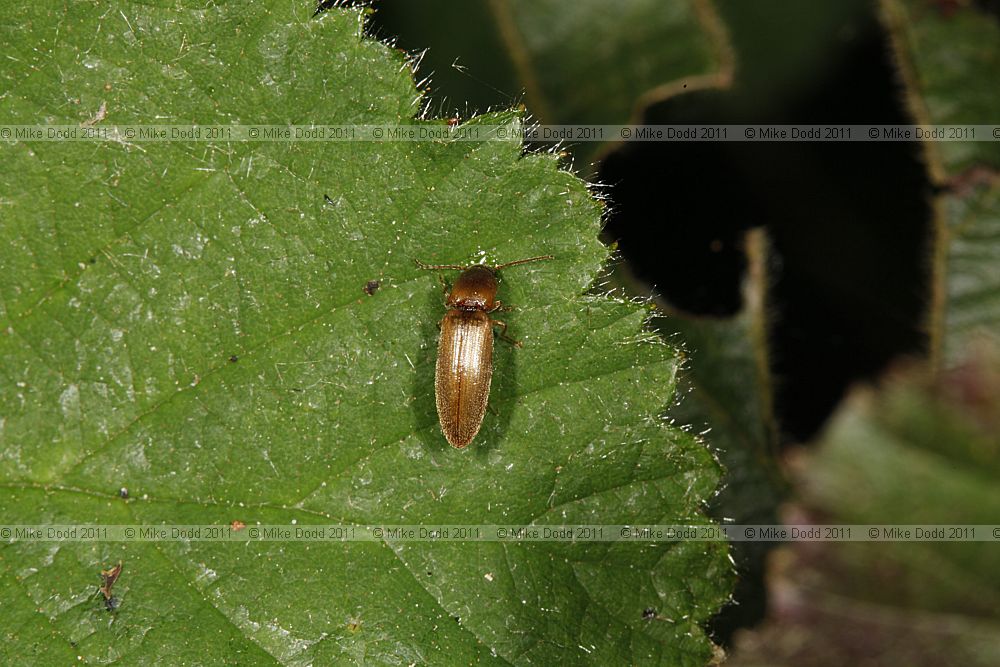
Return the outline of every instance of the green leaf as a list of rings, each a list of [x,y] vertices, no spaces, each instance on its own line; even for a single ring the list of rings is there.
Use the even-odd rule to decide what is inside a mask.
[[[997,94],[994,76],[1000,65],[1000,22],[972,3],[950,10],[944,2],[936,8],[918,0],[881,0],[882,9],[906,88],[907,102],[918,123],[955,125],[991,123],[997,107]],[[979,136],[977,141],[938,141],[925,143],[932,175],[939,178],[976,166],[988,165],[1000,169],[1000,144]]]
[[[1000,142],[979,140],[958,142],[940,141],[924,143],[930,176],[939,190],[934,202],[935,248],[933,259],[933,289],[928,318],[932,365],[939,369],[963,360],[969,342],[986,335],[1000,343],[1000,273],[997,269],[996,255],[1000,233]],[[932,10],[913,0],[884,0],[883,9],[896,51],[902,77],[907,85],[907,101],[918,122],[928,124],[988,124],[1000,98],[991,76],[1000,66],[1000,24],[971,5],[955,11]]]
[[[699,440],[655,418],[674,390],[678,353],[643,331],[645,312],[634,304],[584,294],[608,253],[598,241],[599,207],[576,177],[559,169],[553,155],[523,155],[520,143],[493,142],[8,143],[0,156],[3,221],[0,260],[0,519],[3,523],[280,524],[517,524],[705,522],[701,507],[718,482],[718,465]],[[727,597],[731,581],[726,546],[712,543],[431,543],[386,541],[379,543],[250,542],[8,543],[0,551],[5,656],[20,662],[367,663],[704,664],[716,651],[700,627]],[[362,36],[363,12],[274,3],[248,11],[226,7],[126,4],[23,7],[19,29],[3,29],[11,66],[0,72],[0,113],[11,123],[81,123],[105,114],[104,123],[427,123],[412,119],[421,103],[404,56]],[[543,253],[556,260],[507,270],[500,297],[517,307],[506,319],[524,349],[497,345],[492,406],[475,444],[461,452],[448,447],[436,423],[432,362],[442,305],[439,283],[412,262],[507,261]],[[100,572],[121,560],[125,569],[114,588],[121,605],[112,613],[96,595]],[[503,112],[473,122],[519,125],[519,116]]]
[[[931,332],[932,358],[937,366],[949,367],[963,362],[969,346],[984,338],[991,339],[994,346],[1000,345],[1000,272],[997,257],[1000,252],[1000,178],[994,177],[992,184],[978,187],[967,193],[951,192],[939,197],[936,222],[939,246],[934,258],[935,299],[929,317]]]

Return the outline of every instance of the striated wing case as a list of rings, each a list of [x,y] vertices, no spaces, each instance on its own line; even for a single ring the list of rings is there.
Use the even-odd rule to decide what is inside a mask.
[[[459,448],[467,446],[479,431],[487,405],[492,375],[493,332],[489,316],[481,311],[450,310],[442,320],[435,379],[436,400],[438,413],[442,430],[450,444]]]

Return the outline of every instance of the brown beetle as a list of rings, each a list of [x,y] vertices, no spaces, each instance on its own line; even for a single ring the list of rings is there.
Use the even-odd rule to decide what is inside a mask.
[[[458,270],[462,272],[446,298],[446,304],[449,309],[440,324],[440,336],[435,377],[436,404],[441,428],[448,442],[456,448],[464,448],[472,441],[480,429],[487,405],[492,376],[493,325],[502,327],[501,337],[520,347],[518,342],[505,337],[506,323],[493,319],[488,315],[503,306],[496,298],[499,283],[498,270],[534,261],[554,259],[552,255],[544,255],[493,266],[481,265],[427,265],[417,260],[419,268],[433,270]]]

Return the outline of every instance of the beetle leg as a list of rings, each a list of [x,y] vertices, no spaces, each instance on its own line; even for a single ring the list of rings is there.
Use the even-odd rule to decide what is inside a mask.
[[[441,291],[444,292],[444,305],[448,306],[448,295],[451,294],[451,285],[449,285],[447,279],[446,281],[440,273],[436,275],[441,279]]]
[[[444,276],[439,273],[437,276],[440,283],[441,284],[445,299],[445,305],[448,306],[448,297],[450,293],[450,286]],[[457,266],[453,267],[450,265],[436,266],[426,265],[416,259],[415,261],[421,269],[429,269],[462,268]]]
[[[508,305],[503,305],[501,301],[498,300],[494,302],[494,307],[487,312],[491,313],[498,310],[504,312],[509,312],[514,310],[514,306]]]
[[[498,335],[498,337],[517,347],[523,347],[522,343],[506,335],[507,325],[505,322],[495,319],[491,319],[491,325],[499,326],[503,329]]]

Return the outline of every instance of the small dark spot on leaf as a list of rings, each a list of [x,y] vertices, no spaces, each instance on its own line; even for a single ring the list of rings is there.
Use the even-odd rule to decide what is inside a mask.
[[[324,194],[324,200],[326,204],[334,205],[336,203],[326,194]]]
[[[232,363],[236,363],[238,360],[238,356],[234,354],[229,357],[229,361]]]
[[[657,614],[656,609],[650,607],[643,610],[642,615],[643,620],[649,620],[654,618]]]
[[[97,260],[97,258],[96,257],[92,257],[88,260],[90,264],[96,264]]]
[[[369,280],[363,288],[365,293],[371,296],[379,289],[380,285],[380,281],[376,280]]]
[[[127,488],[128,487],[121,487],[119,491],[119,494],[120,498],[124,499],[128,499],[129,497],[129,492]]]

